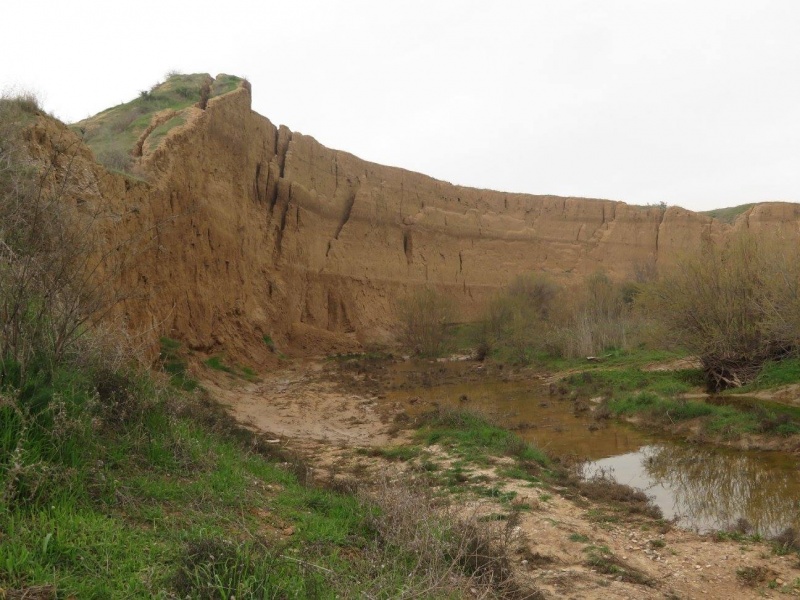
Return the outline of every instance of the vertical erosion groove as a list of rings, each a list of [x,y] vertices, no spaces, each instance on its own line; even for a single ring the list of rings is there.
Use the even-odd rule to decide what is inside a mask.
[[[411,235],[410,231],[403,231],[403,249],[406,257],[407,265],[411,265],[413,262],[413,244]]]
[[[263,200],[260,183],[261,163],[259,162],[256,166],[256,170],[254,180],[254,195],[255,201],[259,203]]]
[[[335,233],[333,238],[338,240],[340,233],[349,220],[351,215],[352,209],[354,205],[357,192],[352,190],[346,200],[344,208],[342,213]]]
[[[292,197],[292,188],[290,185],[286,202],[282,205],[281,210],[279,226],[277,229],[276,234],[275,247],[277,258],[280,258],[282,253],[282,242],[287,219],[287,215],[289,210]]]

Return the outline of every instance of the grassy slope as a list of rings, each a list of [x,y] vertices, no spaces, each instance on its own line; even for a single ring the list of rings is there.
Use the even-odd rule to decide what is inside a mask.
[[[717,209],[701,212],[700,214],[707,215],[725,223],[733,223],[737,217],[755,205],[756,204],[751,203],[737,206]]]
[[[173,593],[205,598],[214,593],[251,597],[278,593],[300,598],[322,583],[297,560],[301,558],[346,576],[351,566],[341,553],[368,544],[370,509],[353,496],[303,484],[305,468],[235,428],[226,416],[201,396],[182,398],[175,392],[159,392],[147,380],[123,382],[113,395],[97,400],[92,391],[97,382],[64,370],[50,383],[36,382],[26,388],[40,406],[35,415],[26,413],[23,428],[6,388],[0,415],[3,448],[0,478],[3,502],[0,506],[0,589],[19,590],[53,586],[61,597],[165,597]],[[130,395],[130,384],[141,389]]]
[[[496,588],[498,581],[487,582],[456,553],[474,544],[479,531],[439,517],[425,500],[430,490],[392,490],[384,503],[369,501],[351,491],[319,487],[306,480],[309,470],[302,461],[242,429],[187,376],[184,352],[177,341],[163,338],[162,363],[173,385],[159,388],[148,375],[63,366],[53,372],[21,376],[9,362],[2,366],[6,377],[0,401],[0,597],[158,598],[392,597],[422,589],[429,598],[461,598],[469,587]],[[466,414],[432,422],[441,443],[448,439],[478,460],[486,453],[512,454],[524,462],[544,463],[546,458],[511,434]],[[425,551],[417,548],[419,519],[425,520]],[[399,492],[408,497],[392,499]]]
[[[195,74],[187,75],[177,74],[168,77],[163,83],[156,84],[149,90],[143,90],[138,98],[108,109],[94,116],[73,124],[72,128],[83,133],[85,141],[93,151],[100,162],[111,168],[125,171],[130,162],[130,156],[138,139],[150,124],[153,117],[157,112],[169,109],[179,112],[199,102],[203,83],[212,81],[208,74]],[[236,76],[220,75],[211,84],[211,98],[235,90],[242,80]],[[150,135],[147,142],[154,148],[170,129],[183,123],[186,119],[179,114],[157,127]]]

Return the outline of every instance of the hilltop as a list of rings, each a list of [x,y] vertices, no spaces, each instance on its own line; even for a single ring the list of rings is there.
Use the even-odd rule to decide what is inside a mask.
[[[108,109],[72,125],[73,131],[79,132],[100,163],[110,169],[122,172],[130,172],[134,159],[139,158],[155,149],[171,129],[186,123],[192,108],[204,109],[210,99],[234,90],[243,82],[241,78],[223,74],[214,78],[207,74],[186,74],[169,74],[165,81],[154,85],[148,90],[142,90],[138,98]]]

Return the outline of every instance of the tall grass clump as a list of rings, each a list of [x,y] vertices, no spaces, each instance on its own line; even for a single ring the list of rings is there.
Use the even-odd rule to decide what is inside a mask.
[[[701,252],[685,258],[659,279],[646,286],[640,300],[640,307],[659,323],[665,336],[664,342],[682,347],[701,358],[709,389],[714,390],[741,386],[753,380],[766,362],[781,359],[795,354],[800,343],[800,252],[795,245],[763,240],[750,235],[739,235],[725,244],[706,246]]]

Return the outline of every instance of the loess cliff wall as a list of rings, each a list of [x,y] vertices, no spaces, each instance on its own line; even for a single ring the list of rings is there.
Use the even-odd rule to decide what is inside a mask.
[[[220,352],[256,364],[271,360],[263,336],[296,353],[319,353],[349,349],[368,342],[393,339],[395,299],[420,286],[431,285],[452,295],[466,319],[480,309],[485,300],[517,274],[541,270],[568,280],[601,269],[618,278],[630,277],[639,265],[668,264],[684,253],[716,241],[741,228],[798,238],[800,205],[777,203],[756,205],[731,225],[676,207],[637,207],[614,201],[507,193],[455,186],[417,173],[367,162],[347,153],[326,148],[312,138],[275,125],[251,110],[249,85],[210,100],[205,110],[191,108],[185,122],[140,159],[146,182],[107,172],[67,128],[42,118],[30,133],[41,153],[53,139],[72,140],[79,150],[83,203],[102,207],[114,217],[103,223],[104,244],[128,255],[117,285],[124,293],[118,316],[127,328],[154,342],[161,334],[180,339],[197,351]]]

